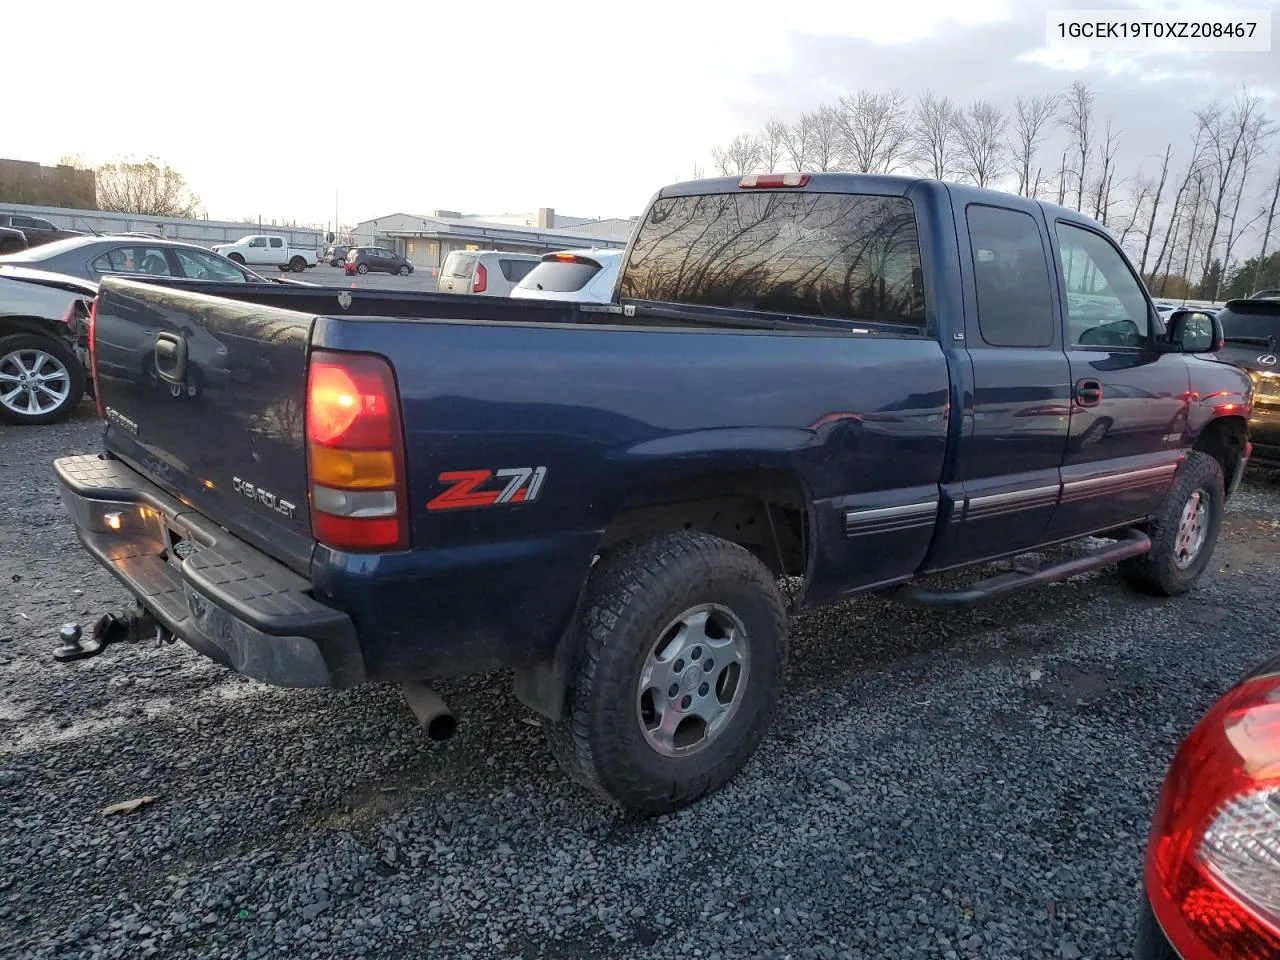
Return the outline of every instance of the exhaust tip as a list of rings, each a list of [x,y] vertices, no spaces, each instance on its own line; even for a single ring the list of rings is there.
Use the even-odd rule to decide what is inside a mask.
[[[438,742],[450,739],[457,730],[457,719],[448,706],[430,686],[421,681],[408,681],[403,684],[404,695],[410,708],[430,739]]]
[[[448,740],[455,734],[457,727],[457,718],[451,713],[444,713],[430,720],[426,725],[427,736],[433,741],[442,742]]]

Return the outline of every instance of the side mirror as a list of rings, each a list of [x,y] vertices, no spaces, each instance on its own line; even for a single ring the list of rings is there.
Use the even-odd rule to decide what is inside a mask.
[[[1168,319],[1167,341],[1181,349],[1183,353],[1215,353],[1221,349],[1224,343],[1224,334],[1222,324],[1216,316],[1191,309],[1180,309],[1173,312]]]

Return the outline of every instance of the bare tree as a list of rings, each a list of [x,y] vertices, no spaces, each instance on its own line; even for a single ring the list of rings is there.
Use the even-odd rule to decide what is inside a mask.
[[[785,143],[787,135],[787,126],[785,122],[772,117],[765,125],[758,139],[761,150],[761,162],[766,172],[772,172],[780,170],[786,152]]]
[[[806,164],[822,172],[836,170],[840,165],[843,141],[839,111],[830,105],[824,104],[816,110],[802,117],[802,123],[807,121],[810,132],[805,160]]]
[[[1172,143],[1168,143],[1162,162],[1158,180],[1154,187],[1150,207],[1150,214],[1146,227],[1140,261],[1139,272],[1142,277],[1147,277],[1146,267],[1160,205],[1167,179],[1170,161],[1172,154]]]
[[[1225,233],[1222,260],[1224,269],[1217,273],[1211,299],[1217,300],[1227,271],[1232,266],[1232,256],[1237,242],[1243,234],[1264,216],[1262,209],[1244,224],[1239,221],[1241,203],[1253,168],[1261,156],[1265,156],[1268,143],[1274,133],[1274,126],[1269,123],[1265,116],[1257,116],[1246,132],[1242,149],[1237,182]]]
[[[1013,157],[1019,180],[1018,194],[1033,198],[1037,196],[1040,185],[1039,168],[1033,176],[1032,168],[1039,149],[1048,136],[1047,128],[1058,108],[1060,98],[1056,95],[1043,96],[1038,95],[1025,98],[1017,97],[1015,101],[1014,135],[1010,153]]]
[[[1056,203],[1061,206],[1065,204],[1068,187],[1068,176],[1069,170],[1067,164],[1068,151],[1064,150],[1062,155],[1058,173],[1057,186],[1057,194]]]
[[[1084,196],[1090,152],[1093,107],[1096,95],[1084,82],[1076,80],[1072,83],[1064,102],[1063,113],[1059,120],[1070,134],[1080,164],[1076,172],[1076,209],[1083,210]]]
[[[1236,189],[1249,139],[1258,134],[1260,128],[1269,127],[1261,107],[1261,98],[1242,88],[1229,108],[1216,101],[1195,114],[1199,133],[1204,138],[1208,209],[1206,222],[1207,238],[1203,248],[1201,271],[1202,280],[1207,276],[1215,254],[1223,219],[1232,191]]]
[[[798,172],[803,171],[810,157],[812,134],[813,115],[808,113],[802,113],[798,120],[786,127],[783,143],[784,154],[793,171]]]
[[[905,162],[909,153],[908,145],[910,130],[905,96],[898,89],[884,93],[860,91],[854,96],[841,96],[836,113],[842,138],[843,158],[852,169],[859,172],[890,173]]]
[[[1115,173],[1115,157],[1119,143],[1119,134],[1112,129],[1113,119],[1108,115],[1104,131],[1104,138],[1098,145],[1098,156],[1101,167],[1095,191],[1093,215],[1103,226],[1107,226]]]
[[[751,134],[738,134],[726,148],[713,147],[711,152],[713,161],[722,176],[744,175],[755,171],[761,162],[762,150],[759,141]]]
[[[1277,210],[1277,202],[1280,198],[1280,169],[1278,169],[1275,177],[1270,204],[1266,219],[1261,241],[1261,248],[1258,256],[1253,279],[1251,292],[1257,292],[1262,269],[1266,258],[1273,226]]]
[[[957,109],[948,97],[939,97],[927,90],[919,99],[912,115],[910,141],[913,163],[921,174],[941,180],[948,179],[953,173],[956,159]]]
[[[692,172],[692,179],[697,180],[703,179],[705,175],[704,170],[699,163],[695,161]]]
[[[200,199],[189,190],[185,177],[181,173],[155,158],[150,157],[140,161],[124,159],[101,165],[95,169],[97,200],[99,209],[110,211],[129,212],[158,217],[194,217],[199,209]]]
[[[957,137],[959,148],[959,166],[963,174],[978,186],[985,187],[1002,174],[1005,168],[1004,135],[1008,122],[1002,110],[988,101],[979,99],[972,102],[960,118],[957,128]]]

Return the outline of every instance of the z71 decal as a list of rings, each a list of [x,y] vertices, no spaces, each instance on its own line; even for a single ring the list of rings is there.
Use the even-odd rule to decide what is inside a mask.
[[[497,471],[479,470],[442,472],[437,479],[448,487],[427,503],[428,511],[436,511],[532,502],[538,497],[546,472],[546,466],[497,469]],[[502,486],[489,486],[491,480],[497,480]]]

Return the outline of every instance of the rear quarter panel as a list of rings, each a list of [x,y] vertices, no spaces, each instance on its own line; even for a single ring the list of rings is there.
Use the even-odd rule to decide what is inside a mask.
[[[845,333],[791,334],[506,323],[343,321],[320,318],[315,329],[315,346],[385,354],[394,362],[404,415],[414,551],[364,560],[318,549],[313,572],[319,590],[356,617],[374,671],[448,675],[450,647],[465,651],[472,666],[484,650],[491,666],[508,666],[542,656],[566,626],[608,523],[652,486],[735,471],[782,470],[798,478],[811,499],[813,531],[810,595],[815,599],[916,570],[928,546],[932,525],[914,535],[852,540],[845,533],[845,511],[936,498],[946,446],[949,381],[943,352],[936,340],[857,337]],[[545,478],[536,502],[431,512],[426,505],[448,487],[441,473],[545,467]],[[431,665],[415,661],[414,632],[436,653]]]

